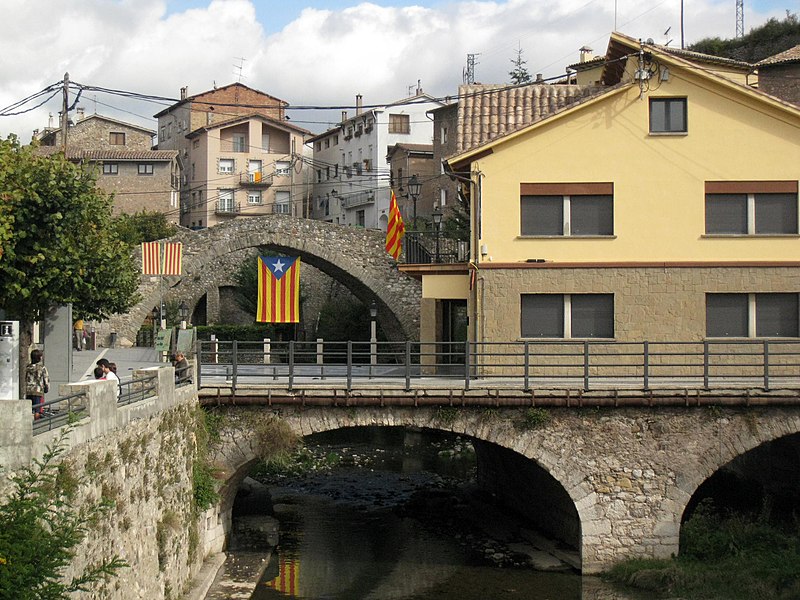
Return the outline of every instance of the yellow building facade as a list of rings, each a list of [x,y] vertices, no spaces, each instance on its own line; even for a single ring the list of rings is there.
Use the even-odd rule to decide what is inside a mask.
[[[422,337],[443,331],[437,304],[466,296],[470,339],[477,342],[538,340],[695,341],[706,339],[800,338],[800,226],[798,222],[798,180],[800,176],[800,110],[709,69],[703,64],[613,33],[609,46],[602,93],[559,111],[531,125],[450,158],[449,167],[472,180],[464,186],[471,198],[472,221],[471,266],[459,273],[423,272]]]

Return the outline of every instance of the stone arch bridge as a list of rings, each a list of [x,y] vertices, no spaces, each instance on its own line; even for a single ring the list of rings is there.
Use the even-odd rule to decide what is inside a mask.
[[[800,462],[800,409],[786,406],[734,408],[708,407],[600,408],[554,408],[543,411],[541,421],[523,430],[519,425],[525,409],[415,408],[344,407],[336,408],[229,406],[217,409],[224,413],[222,434],[213,457],[224,481],[220,508],[224,527],[230,528],[233,503],[238,486],[270,441],[265,424],[278,418],[300,437],[336,429],[364,426],[410,426],[450,432],[470,437],[476,448],[479,484],[521,511],[542,530],[576,550],[583,573],[603,571],[619,560],[632,557],[667,557],[678,553],[681,519],[699,487],[723,467],[776,440],[785,443],[780,452],[790,457],[791,469],[796,473]]]
[[[237,263],[237,257],[262,247],[300,257],[303,263],[313,266],[343,284],[360,300],[368,305],[374,301],[378,309],[378,322],[390,340],[419,339],[419,310],[421,287],[418,281],[400,272],[395,262],[384,250],[385,234],[379,231],[366,230],[284,215],[265,216],[239,219],[198,231],[183,230],[168,241],[183,242],[183,276],[169,277],[142,276],[139,291],[143,299],[126,314],[115,316],[101,324],[100,335],[116,332],[120,339],[134,340],[139,327],[163,295],[165,301],[184,300],[192,311],[207,293],[213,294],[222,282],[228,280]]]

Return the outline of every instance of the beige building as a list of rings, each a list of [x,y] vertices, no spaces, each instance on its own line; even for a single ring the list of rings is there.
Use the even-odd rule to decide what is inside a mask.
[[[151,150],[154,131],[97,114],[84,117],[83,111],[79,109],[77,121],[68,127],[66,155],[69,160],[86,165],[97,170],[97,186],[104,191],[114,195],[114,213],[159,212],[165,214],[169,221],[177,223],[179,219],[178,190],[179,173],[176,150]],[[39,152],[48,154],[62,151],[62,129],[47,129],[42,132],[34,131],[34,138],[40,143]]]
[[[309,198],[308,171],[302,158],[304,137],[308,132],[289,123],[284,112],[286,102],[238,83],[190,96],[182,88],[180,101],[155,115],[159,124],[158,149],[177,150],[182,170],[181,181],[181,225],[195,229],[213,226],[232,218],[278,213],[307,217]]]
[[[798,222],[798,181],[800,177],[800,109],[751,88],[740,71],[710,59],[701,61],[614,33],[610,40],[602,80],[607,86],[595,94],[538,115],[522,126],[502,122],[501,115],[515,115],[518,105],[513,102],[466,113],[460,123],[466,132],[497,109],[499,128],[489,128],[477,145],[465,144],[449,161],[471,199],[472,235],[470,264],[402,267],[422,274],[423,287],[421,330],[423,341],[448,342],[451,309],[461,305],[469,317],[469,339],[479,342],[574,341],[640,342],[645,341],[796,340],[800,335],[800,226]]]

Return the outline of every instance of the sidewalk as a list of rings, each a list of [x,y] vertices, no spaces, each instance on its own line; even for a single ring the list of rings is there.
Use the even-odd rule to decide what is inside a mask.
[[[130,379],[135,369],[166,365],[171,363],[159,363],[155,348],[132,347],[134,348],[101,348],[96,351],[86,350],[80,351],[72,350],[72,374],[69,381],[76,382],[94,378],[93,371],[97,360],[104,358],[117,364],[117,374],[121,380]]]

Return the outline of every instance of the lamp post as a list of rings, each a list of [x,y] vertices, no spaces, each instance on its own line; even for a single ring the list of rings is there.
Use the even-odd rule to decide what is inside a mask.
[[[417,200],[421,192],[422,184],[419,182],[416,173],[409,178],[407,185],[408,193],[412,200],[413,204],[413,227],[416,232],[417,210]]]
[[[435,243],[435,263],[440,263],[440,231],[443,215],[441,208],[437,206],[434,210],[432,214],[433,223],[434,227]]]
[[[373,369],[377,361],[377,334],[376,327],[377,307],[374,300],[370,305],[369,311],[371,323],[370,324],[370,369],[369,376],[372,377],[373,373]]]
[[[184,331],[187,327],[187,323],[189,312],[188,308],[185,302],[186,301],[182,301],[180,305],[178,310],[181,323],[180,328]]]
[[[150,314],[152,322],[153,328],[153,346],[155,347],[156,344],[158,324],[160,320],[160,312],[158,306],[154,306]]]

